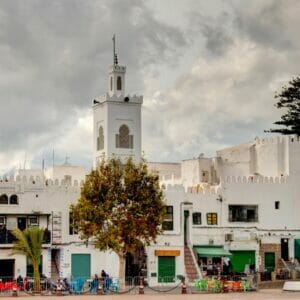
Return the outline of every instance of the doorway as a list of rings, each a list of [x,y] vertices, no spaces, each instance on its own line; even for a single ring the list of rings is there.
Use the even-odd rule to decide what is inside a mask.
[[[189,230],[188,222],[189,220],[189,212],[188,210],[184,210],[184,245],[187,246],[188,244],[189,238],[188,240]]]
[[[281,257],[284,261],[288,261],[289,259],[289,240],[288,238],[285,238],[281,239]]]
[[[139,248],[134,254],[128,252],[126,255],[125,274],[125,276],[128,281],[128,283],[133,279],[131,278],[136,278],[139,276],[147,277],[147,256],[144,247]],[[139,284],[139,281],[135,282],[134,280],[134,284]]]
[[[275,269],[275,252],[265,252],[265,268],[267,271],[268,272],[273,272]]]
[[[26,222],[27,224],[26,220],[27,221],[26,217],[18,217],[17,220],[18,224],[16,225],[18,225],[18,229],[20,229],[22,231],[26,229],[27,225]]]
[[[91,255],[89,254],[71,254],[71,270],[72,278],[77,278],[81,277],[85,279],[89,279],[91,276]]]
[[[1,259],[0,262],[0,277],[2,280],[3,281],[9,281],[14,278],[14,273],[15,259]]]

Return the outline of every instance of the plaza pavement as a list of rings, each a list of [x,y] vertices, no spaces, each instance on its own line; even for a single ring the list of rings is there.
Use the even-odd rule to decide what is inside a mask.
[[[163,299],[180,300],[207,300],[205,299],[214,300],[223,300],[221,299],[240,300],[246,299],[253,300],[262,300],[293,299],[300,299],[300,292],[284,292],[280,289],[266,289],[264,290],[259,290],[258,292],[238,293],[216,294],[188,294],[184,295],[178,294],[150,294],[140,295],[136,294],[134,295],[130,294],[108,295],[89,295],[67,296],[29,296],[14,298],[17,299],[24,300],[32,298],[35,300],[45,300],[49,299],[60,300],[94,300],[98,299],[109,300],[155,300]],[[0,295],[0,299],[12,299],[12,297],[1,297]]]

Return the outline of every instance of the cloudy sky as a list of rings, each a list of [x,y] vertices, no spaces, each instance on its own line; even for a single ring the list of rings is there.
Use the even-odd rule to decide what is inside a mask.
[[[52,149],[55,148],[55,163],[63,163],[65,157],[69,155],[71,163],[83,165],[90,169],[92,161],[92,116],[91,103],[94,98],[106,92],[107,82],[107,70],[112,60],[112,34],[116,33],[119,62],[127,66],[127,93],[144,94],[143,121],[143,148],[148,161],[176,161],[197,156],[202,152],[211,157],[218,149],[251,140],[256,136],[265,136],[264,129],[268,129],[281,114],[274,106],[274,95],[292,76],[299,75],[300,49],[300,0],[231,1],[203,0],[106,0],[45,0],[33,1],[1,0],[0,5],[0,174],[17,166],[40,167],[44,157],[46,165],[52,164]]]

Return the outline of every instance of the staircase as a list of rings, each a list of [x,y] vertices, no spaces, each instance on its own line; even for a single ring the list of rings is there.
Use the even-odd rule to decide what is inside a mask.
[[[186,273],[188,278],[189,282],[193,282],[194,280],[199,278],[198,272],[192,255],[193,255],[189,247],[187,246],[185,246],[184,251],[184,260]]]
[[[58,251],[52,251],[51,260],[51,280],[53,281],[57,281],[59,278],[59,274],[58,257]]]

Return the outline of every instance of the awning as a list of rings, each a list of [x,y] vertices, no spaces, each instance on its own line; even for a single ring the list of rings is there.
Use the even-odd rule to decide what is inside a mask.
[[[223,249],[225,248],[222,247],[208,247],[202,246],[204,247],[199,246],[195,246],[194,248],[200,257],[224,257],[233,255],[228,251]]]

